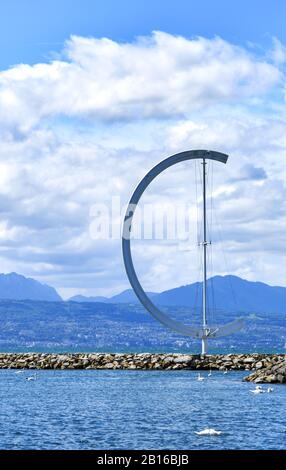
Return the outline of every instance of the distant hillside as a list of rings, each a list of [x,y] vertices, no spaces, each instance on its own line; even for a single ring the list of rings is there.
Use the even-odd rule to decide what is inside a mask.
[[[27,299],[30,300],[53,301],[60,301],[62,300],[55,289],[49,285],[43,284],[31,278],[26,278],[25,276],[14,273],[10,273],[8,274],[0,274],[0,299],[4,299],[23,300]]]
[[[199,353],[201,347],[201,342],[185,336],[181,336],[164,327],[159,323],[138,304],[87,303],[69,302],[46,302],[26,300],[0,300],[0,316],[1,320],[0,337],[0,351],[60,351],[64,352],[73,351],[165,351],[170,351]],[[285,314],[271,312],[259,314],[252,314],[240,312],[215,311],[215,324],[221,325],[232,320],[238,316],[243,316],[246,321],[246,328],[232,335],[210,341],[210,353],[220,352],[224,353],[235,352],[285,352],[286,343],[285,320]],[[189,307],[176,307],[161,307],[175,319],[188,323],[196,324],[198,317]]]
[[[92,302],[115,303],[137,303],[138,301],[136,296],[133,290],[132,289],[128,289],[120,293],[109,298],[107,297],[100,296],[90,297],[79,295],[74,296],[69,299],[69,301],[80,302]],[[158,294],[153,292],[147,292],[150,297],[153,297]]]
[[[282,287],[270,286],[261,282],[253,282],[242,279],[236,276],[226,275],[228,276],[216,276],[208,280],[208,295],[209,305],[211,308],[232,311],[275,312],[286,313],[286,288]],[[160,293],[149,292],[149,294],[155,304],[168,306],[201,307],[202,293],[202,283],[199,282],[164,291]],[[103,297],[92,297],[76,296],[70,299],[75,301],[82,302],[127,303],[138,303],[137,298],[132,290],[128,289],[119,294],[109,298]]]
[[[226,311],[261,312],[271,312],[286,313],[286,287],[270,286],[261,282],[253,282],[242,279],[240,277],[227,275],[228,276],[216,276],[208,280],[208,304],[211,309],[222,309]],[[16,273],[0,274],[0,299],[26,300],[53,301],[61,301],[62,299],[54,288],[48,285],[39,282],[31,278],[27,278]],[[155,304],[170,307],[175,306],[179,306],[201,309],[202,293],[202,283],[198,282],[191,284],[182,286],[159,293],[146,292]],[[132,289],[128,289],[120,293],[109,298],[101,296],[87,297],[80,295],[76,295],[68,300],[80,303],[94,303],[98,302],[112,304],[138,304],[138,301]]]
[[[128,289],[108,299],[108,302],[115,303],[131,303],[138,302],[138,300],[133,290],[132,289]],[[147,293],[151,299],[153,297],[157,294],[156,293],[152,292],[147,292]]]
[[[210,306],[217,309],[262,312],[282,312],[286,313],[286,288],[282,287],[270,286],[261,282],[253,282],[242,279],[240,277],[227,275],[229,276],[216,276],[208,280],[208,284],[209,302]],[[195,300],[197,297],[197,306],[201,306],[202,292],[202,283],[192,284],[168,290],[157,295],[153,298],[154,302],[161,305],[194,307]]]
[[[137,302],[131,289],[109,299],[97,297],[85,298],[77,297],[80,301],[62,301],[55,290],[32,279],[28,279],[15,273],[0,276],[0,316],[1,320],[0,339],[0,351],[22,351],[27,350],[50,351],[109,351],[183,351],[200,352],[200,341],[178,335],[165,328],[159,323]],[[233,335],[213,340],[210,345],[210,352],[247,352],[262,351],[266,352],[285,351],[286,343],[285,323],[286,313],[286,288],[272,287],[262,283],[249,282],[234,276],[215,276],[209,283],[209,293],[213,292],[211,284],[215,293],[215,311],[210,314],[210,321],[216,325],[222,325],[240,316],[246,320],[246,328]],[[201,320],[200,304],[202,284],[197,283],[169,290],[158,294],[151,293],[155,302],[173,318],[179,321],[198,325]],[[21,300],[30,297],[34,300]],[[197,309],[193,309],[196,300]]]

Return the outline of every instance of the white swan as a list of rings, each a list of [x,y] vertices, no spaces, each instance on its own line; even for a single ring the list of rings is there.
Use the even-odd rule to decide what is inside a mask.
[[[213,376],[212,375],[212,371],[210,370],[208,374],[209,377]]]
[[[197,379],[197,381],[201,381],[205,380],[205,378],[201,376],[201,375],[199,372]]]
[[[27,377],[26,378],[27,381],[35,381],[37,379],[37,375],[36,372],[33,376]]]
[[[223,374],[227,374],[229,372],[226,370],[224,370]]]
[[[259,386],[256,386],[254,390],[250,390],[251,393],[258,394],[265,393],[265,389],[264,391],[261,386],[257,385]]]
[[[270,387],[267,388],[267,393],[270,393],[274,391],[274,389]]]
[[[212,428],[208,428],[204,429],[205,430],[194,432],[198,435],[211,435],[209,436],[219,435],[223,432],[219,431],[218,431]]]

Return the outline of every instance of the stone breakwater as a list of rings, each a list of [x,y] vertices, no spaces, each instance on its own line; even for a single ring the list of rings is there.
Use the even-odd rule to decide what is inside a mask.
[[[286,356],[277,354],[243,354],[209,355],[203,356],[199,355],[177,354],[141,353],[71,353],[67,354],[45,353],[0,353],[0,369],[68,369],[72,370],[79,369],[108,369],[115,370],[119,369],[142,370],[180,370],[184,369],[197,370],[244,370],[254,372],[254,374],[261,373],[277,368],[277,372],[282,363],[285,364]],[[281,383],[281,376],[279,380]]]
[[[286,383],[286,361],[285,357],[280,361],[276,362],[269,365],[265,368],[256,371],[244,379],[244,380],[257,383]]]

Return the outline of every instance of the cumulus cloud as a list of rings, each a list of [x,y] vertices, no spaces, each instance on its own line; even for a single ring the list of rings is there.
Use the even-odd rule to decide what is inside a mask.
[[[208,39],[201,37],[190,39],[155,31],[151,37],[141,38],[132,43],[118,43],[106,38],[98,39],[73,36],[66,43],[62,59],[47,63],[32,65],[21,64],[0,73],[0,121],[3,129],[7,128],[21,133],[26,132],[45,118],[56,116],[82,117],[102,120],[143,118],[150,117],[167,117],[181,115],[215,103],[262,95],[269,90],[281,80],[281,73],[275,66],[253,56],[244,49],[233,45],[220,38]]]
[[[166,125],[161,138],[165,140],[166,144],[171,151],[182,150],[186,148],[211,148],[223,151],[231,156],[227,167],[235,165],[238,171],[241,172],[241,166],[251,164],[259,167],[263,166],[266,171],[271,175],[276,174],[280,176],[285,173],[284,165],[280,162],[284,160],[286,143],[285,130],[285,120],[283,116],[275,115],[267,115],[248,112],[238,110],[234,115],[229,108],[223,109],[218,108],[215,113],[199,115],[192,119],[177,120],[176,122],[170,125]]]
[[[280,65],[285,63],[286,61],[286,47],[281,42],[278,38],[274,37],[272,41],[273,41],[273,46],[269,54],[270,58],[273,60],[274,64]]]
[[[5,271],[14,270],[40,279],[68,292],[76,285],[78,289],[102,289],[107,293],[125,287],[125,280],[123,274],[120,240],[93,240],[90,236],[90,209],[92,205],[101,202],[109,208],[112,195],[122,196],[122,204],[126,203],[133,185],[132,176],[137,174],[138,166],[147,169],[146,153],[130,149],[120,150],[105,148],[93,142],[60,139],[51,132],[30,132],[28,139],[6,142],[0,148],[1,168],[0,205],[1,220],[0,229],[1,246],[0,251],[2,267]]]
[[[74,128],[75,136],[73,140],[58,139],[51,131],[38,135],[38,131],[31,133],[28,140],[7,143],[2,149],[2,160],[9,148],[9,160],[2,164],[1,209],[1,261],[6,270],[17,270],[55,285],[65,296],[78,291],[82,293],[112,294],[128,287],[122,262],[120,240],[95,240],[90,237],[90,209],[93,204],[100,202],[109,204],[112,196],[119,195],[123,204],[127,202],[135,186],[149,169],[170,151],[169,144],[156,152],[106,148],[86,140],[76,142],[77,134]],[[250,278],[279,283],[281,270],[275,274],[274,266],[277,250],[284,250],[286,228],[286,190],[282,175],[285,170],[281,162],[286,150],[286,144],[277,155],[276,143],[279,136],[283,137],[282,121],[277,121],[268,140],[267,152],[262,152],[265,137],[264,130],[269,127],[269,121],[254,130],[250,119],[241,134],[240,122],[233,121],[229,147],[224,149],[232,155],[227,165],[214,164],[213,203],[216,215],[213,226],[213,272],[224,274],[230,272]],[[195,243],[193,238],[189,243],[179,245],[173,242],[147,240],[134,242],[134,258],[138,272],[146,288],[156,291],[196,280],[199,276]],[[195,173],[193,164],[182,164],[161,176],[151,185],[142,201],[162,205],[174,202],[196,205]],[[198,119],[196,132],[192,129],[191,135],[181,144],[182,148],[195,148],[202,138]],[[208,148],[213,144],[213,129],[217,122],[206,122],[203,140]],[[217,135],[216,148],[221,149],[226,131],[223,125]],[[228,270],[222,261],[222,245],[229,259]],[[255,143],[248,149],[247,138],[254,132],[256,136]],[[277,161],[277,174],[273,169],[268,156],[273,156]],[[167,135],[173,130],[166,126],[165,131]],[[188,270],[182,269],[188,259]],[[196,229],[194,219],[191,231]],[[222,229],[223,237],[218,237]],[[261,261],[256,264],[256,257]]]
[[[90,207],[96,203],[110,203],[112,196],[120,196],[123,204],[127,202],[135,186],[150,168],[165,156],[187,149],[210,148],[228,153],[232,156],[226,166],[214,168],[213,202],[223,230],[223,246],[230,258],[228,272],[222,264],[219,250],[213,257],[215,272],[223,274],[227,272],[279,284],[284,273],[281,261],[286,232],[285,205],[286,196],[284,163],[286,150],[285,123],[284,115],[261,113],[259,98],[281,84],[282,75],[279,68],[219,38],[211,39],[200,38],[188,39],[156,31],[150,38],[140,38],[132,43],[119,43],[106,39],[72,37],[66,44],[61,58],[48,64],[20,65],[0,73],[0,213],[1,263],[3,271],[18,271],[54,285],[64,294],[113,294],[128,286],[123,266],[119,240],[95,240],[90,237]],[[199,275],[194,247],[178,247],[175,243],[150,241],[134,243],[134,256],[137,268],[146,288],[156,291],[197,280]],[[194,166],[182,164],[161,176],[151,185],[143,201],[166,205],[175,199],[177,203],[189,201],[195,207]],[[222,241],[213,237],[219,248]]]
[[[232,180],[235,181],[240,181],[259,180],[263,180],[267,178],[267,176],[266,172],[264,168],[255,166],[251,164],[247,164],[243,166],[242,166],[240,170],[239,175]]]

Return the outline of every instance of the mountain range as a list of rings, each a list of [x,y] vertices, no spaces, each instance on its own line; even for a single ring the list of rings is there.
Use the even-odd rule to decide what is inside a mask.
[[[89,297],[80,295],[76,295],[68,299],[69,301],[80,302],[92,302],[115,303],[137,303],[138,301],[137,297],[132,289],[128,289],[123,291],[122,292],[111,297],[97,296],[93,297]],[[157,294],[153,292],[146,292],[147,294],[150,298],[156,296]]]
[[[0,274],[0,299],[25,300],[60,301],[62,300],[60,296],[54,288],[50,286],[39,282],[31,278],[27,278],[24,276],[13,272],[8,274]]]
[[[209,306],[215,309],[221,309],[230,311],[255,312],[275,312],[286,313],[286,287],[270,286],[261,282],[253,282],[242,279],[240,277],[227,275],[228,276],[215,276],[208,280]],[[16,273],[0,274],[0,299],[10,300],[62,301],[61,297],[53,287],[39,282]],[[198,282],[167,290],[160,293],[148,292],[149,296],[155,304],[164,306],[180,306],[192,308],[201,308],[202,290],[202,283]],[[131,288],[109,298],[101,296],[91,297],[87,297],[80,295],[72,297],[67,301],[81,303],[132,304],[138,304],[138,300]]]
[[[286,312],[286,287],[273,286],[260,282],[254,282],[246,280],[236,276],[228,275],[226,276],[214,276],[208,280],[209,305],[215,309],[261,312]],[[148,292],[149,296],[155,304],[159,305],[174,306],[181,306],[193,308],[201,308],[202,296],[202,282],[194,283],[164,291],[160,293]],[[132,289],[128,289],[119,294],[109,298],[105,297],[94,297],[74,296],[68,300],[75,302],[97,302],[118,304],[125,303],[139,303]]]
[[[178,335],[165,328],[149,315],[136,299],[132,291],[128,290],[110,298],[100,297],[76,297],[79,301],[74,300],[64,301],[53,288],[15,273],[0,275],[0,351],[7,351],[114,351],[174,351],[198,353],[201,346],[199,341]],[[233,335],[213,340],[210,346],[212,352],[285,352],[286,342],[285,322],[286,306],[286,287],[272,287],[263,283],[247,281],[233,276],[216,276],[209,280],[209,302],[212,306],[212,292],[215,292],[215,312],[210,311],[209,319],[212,324],[222,325],[242,315],[246,322],[246,328]],[[193,306],[200,307],[202,285],[199,282],[158,293],[149,293],[155,303],[160,305],[172,317],[187,324],[190,322],[194,325],[200,323],[201,312]]]

